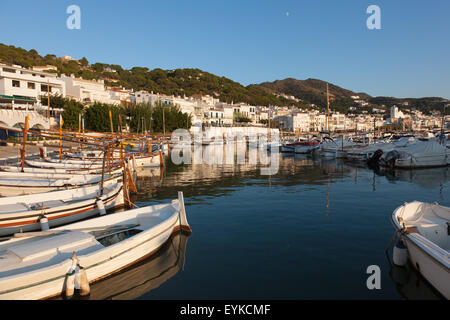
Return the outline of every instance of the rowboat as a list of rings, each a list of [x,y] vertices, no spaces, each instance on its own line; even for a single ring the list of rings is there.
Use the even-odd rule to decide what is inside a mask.
[[[415,201],[410,203],[406,203],[398,208],[392,213],[391,218],[393,225],[400,235],[400,240],[407,248],[407,256],[412,264],[427,281],[443,295],[446,299],[450,299],[450,257],[449,253],[450,247],[450,208],[434,204],[424,203]],[[394,263],[396,257],[394,252]]]
[[[34,231],[43,228],[42,222],[45,217],[48,221],[48,227],[54,227],[94,216],[98,214],[102,213],[106,210],[124,207],[123,177],[118,177],[105,182],[103,186],[103,194],[101,191],[101,185],[97,185],[66,190],[11,197],[0,198],[0,236],[6,236],[14,233]]]
[[[154,254],[170,237],[173,233],[183,231],[192,232],[187,221],[182,192],[178,192],[178,199],[166,204],[155,205],[99,217],[48,231],[13,238],[0,244],[0,299],[21,299],[29,300],[50,298],[64,293],[69,297],[73,292],[73,288],[78,286],[81,290],[88,285],[118,272]]]
[[[93,174],[97,175],[102,173],[102,169],[94,169],[60,168],[34,168],[24,167],[24,173],[29,174],[61,174],[80,175]],[[7,166],[3,165],[5,166],[0,166],[0,172],[8,172],[20,174],[22,171],[21,167],[15,166]],[[115,168],[111,170],[111,174],[116,174],[122,172],[123,168]],[[129,165],[133,165],[130,162]]]
[[[103,168],[102,163],[95,163],[89,162],[91,163],[75,164],[65,163],[53,162],[41,161],[29,160],[25,160],[25,164],[30,167],[34,168],[57,169],[81,170],[100,170]]]
[[[54,191],[59,190],[64,190],[90,186],[92,186],[100,183],[102,179],[102,175],[75,175],[73,176],[65,174],[56,175],[40,174],[21,174],[6,172],[3,175],[0,171],[0,196],[7,197],[24,195]],[[117,178],[119,175],[104,175],[104,181],[108,181]]]

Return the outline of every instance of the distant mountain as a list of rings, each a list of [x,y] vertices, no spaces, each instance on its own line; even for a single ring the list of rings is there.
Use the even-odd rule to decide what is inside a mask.
[[[442,111],[444,105],[450,103],[447,99],[437,97],[413,98],[373,97],[366,93],[356,92],[342,88],[333,84],[329,83],[329,92],[331,103],[331,108],[339,111],[346,112],[349,107],[357,105],[352,97],[358,96],[362,100],[367,101],[369,104],[366,109],[371,107],[386,108],[396,105],[402,108],[415,108],[424,112],[428,112],[432,110],[437,110]],[[274,94],[283,94],[297,98],[307,102],[315,104],[323,108],[327,106],[327,100],[326,96],[327,92],[327,82],[316,79],[299,80],[291,78],[282,80],[278,80],[271,82],[265,82],[252,86],[256,88],[258,87],[263,88]],[[450,108],[447,108],[446,113],[450,115]]]
[[[287,95],[291,95],[299,99],[322,106],[326,106],[327,96],[327,82],[321,80],[315,79],[299,80],[291,78],[288,78],[283,80],[279,80],[272,82],[265,82],[255,86],[265,88],[274,93],[283,93]],[[335,101],[338,103],[353,102],[352,96],[358,96],[362,99],[367,100],[372,97],[365,93],[357,93],[340,87],[333,84],[329,83],[329,92],[331,100]]]

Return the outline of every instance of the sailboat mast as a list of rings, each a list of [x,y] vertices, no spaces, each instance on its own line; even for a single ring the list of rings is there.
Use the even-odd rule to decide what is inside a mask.
[[[327,88],[327,117],[326,126],[328,132],[329,130],[329,112],[330,114],[329,105],[329,87],[328,83],[326,84]]]

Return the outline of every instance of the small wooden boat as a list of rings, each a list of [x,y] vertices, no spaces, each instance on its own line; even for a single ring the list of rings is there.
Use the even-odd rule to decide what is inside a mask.
[[[102,163],[92,163],[92,162],[76,164],[67,163],[51,162],[43,161],[25,160],[25,164],[30,167],[34,168],[55,169],[79,170],[102,170],[103,166],[102,167]]]
[[[24,167],[24,173],[29,174],[62,174],[79,175],[83,175],[90,174],[97,175],[102,173],[102,169],[73,169],[65,168],[67,169],[61,168],[34,168]],[[0,172],[22,173],[21,167],[15,166],[6,166],[2,165],[4,166],[0,166]],[[111,174],[116,174],[122,172],[123,168],[112,168]],[[131,161],[129,164],[132,165]],[[110,173],[107,170],[108,174]]]
[[[0,299],[19,299],[31,300],[48,298],[66,293],[70,294],[74,277],[77,279],[77,272],[85,275],[85,282],[92,283],[109,276],[155,253],[170,237],[173,233],[183,231],[192,232],[187,221],[182,191],[177,199],[167,204],[161,204],[107,215],[44,232],[19,235],[7,241],[0,243]]]
[[[407,247],[407,256],[412,264],[427,281],[443,295],[446,299],[450,299],[450,208],[441,206],[437,204],[424,203],[415,201],[416,202],[406,203],[395,210],[391,217],[394,227],[400,234],[400,241]]]
[[[0,173],[0,196],[7,197],[49,192],[59,190],[64,190],[92,186],[101,183],[102,179],[102,175],[74,175],[69,178],[67,174],[54,175],[38,174],[21,174],[6,172],[4,174]],[[116,178],[120,178],[121,175],[105,175],[103,179],[106,182]]]
[[[123,178],[121,177],[104,182],[102,194],[101,185],[58,191],[11,197],[0,198],[0,236],[5,236],[20,232],[26,232],[38,230],[42,228],[42,219],[47,218],[49,227],[54,227],[91,217],[104,212],[104,210],[120,208],[124,206]]]

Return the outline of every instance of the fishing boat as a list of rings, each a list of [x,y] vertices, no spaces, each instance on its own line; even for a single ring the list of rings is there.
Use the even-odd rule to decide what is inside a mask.
[[[20,174],[23,173],[28,174],[60,174],[81,175],[85,175],[89,174],[96,175],[101,174],[103,169],[102,168],[98,169],[90,169],[68,168],[36,168],[24,167],[22,172],[22,168],[19,166],[10,166],[2,165],[0,168],[0,172],[8,172]],[[111,170],[107,173],[116,174],[122,172],[123,168],[114,168]],[[132,169],[132,161],[127,164],[131,165],[130,169]]]
[[[57,169],[80,170],[102,170],[103,167],[102,163],[93,163],[91,162],[75,164],[71,163],[50,162],[44,161],[29,160],[25,160],[25,164],[29,167],[34,168]]]
[[[120,208],[124,206],[125,198],[124,192],[128,190],[123,188],[123,177],[114,178],[101,184],[73,189],[11,197],[0,198],[0,236],[5,236],[20,232],[25,232],[34,231],[49,227],[54,227],[102,214],[106,213],[106,210]],[[44,223],[48,220],[48,226]]]
[[[69,297],[73,295],[74,289],[78,287],[83,290],[92,283],[116,273],[154,254],[170,237],[173,233],[182,231],[191,232],[185,213],[183,194],[179,191],[178,199],[166,204],[155,205],[107,215],[44,232],[18,235],[5,242],[0,243],[0,299],[20,299],[31,300],[48,298],[65,294]]]
[[[427,281],[443,295],[446,299],[450,299],[450,234],[450,208],[438,205],[415,201],[410,203],[406,203],[398,208],[392,213],[391,218],[393,225],[400,235],[399,242],[402,246],[396,246],[396,249],[406,245],[406,249],[394,250],[394,263],[401,265],[405,265],[408,258],[412,264]]]
[[[36,174],[18,173],[7,172],[1,173],[0,171],[0,196],[5,197],[17,196],[24,195],[49,192],[59,190],[64,190],[92,186],[101,183],[102,179],[102,175],[79,175],[57,174],[50,174],[40,173]],[[103,178],[105,182],[121,177],[121,175],[105,175]]]

